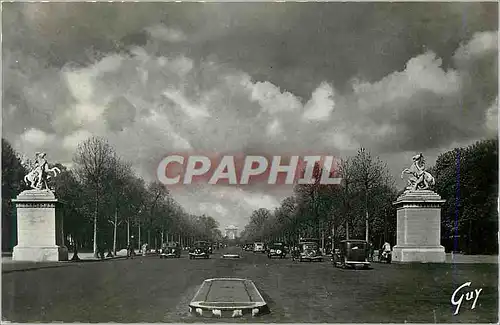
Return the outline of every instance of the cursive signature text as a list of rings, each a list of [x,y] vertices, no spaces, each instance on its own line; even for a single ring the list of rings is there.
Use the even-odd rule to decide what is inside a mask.
[[[471,286],[471,282],[466,282],[460,286],[454,291],[452,295],[451,300],[452,305],[456,307],[455,311],[453,315],[457,315],[459,312],[463,302],[464,298],[464,296],[466,301],[470,301],[474,299],[471,309],[475,309],[478,298],[483,288],[471,290],[465,290],[461,291],[463,288]],[[458,299],[456,298],[459,297]]]

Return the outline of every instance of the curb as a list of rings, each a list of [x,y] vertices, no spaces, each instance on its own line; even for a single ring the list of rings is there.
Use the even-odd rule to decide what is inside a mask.
[[[82,259],[75,261],[70,260],[66,261],[48,262],[33,262],[36,263],[49,263],[44,265],[36,265],[28,266],[20,268],[7,270],[4,269],[5,264],[3,262],[2,269],[2,274],[6,274],[16,272],[20,272],[33,271],[43,269],[63,267],[68,266],[72,266],[76,265],[80,263],[88,263],[103,262],[113,260],[120,260],[127,259],[127,256],[119,256],[115,257],[108,258],[102,259]],[[144,256],[137,256],[134,258],[143,257],[150,257],[153,255],[148,255]]]

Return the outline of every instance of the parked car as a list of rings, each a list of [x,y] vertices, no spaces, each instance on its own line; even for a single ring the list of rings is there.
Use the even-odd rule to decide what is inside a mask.
[[[181,249],[182,251],[180,244],[176,242],[171,242],[164,244],[160,252],[160,258],[167,258],[171,257],[180,258],[181,256]]]
[[[255,242],[254,244],[253,251],[254,253],[261,252],[259,253],[264,253],[266,252],[265,248],[265,244],[262,242]]]
[[[299,259],[300,262],[305,261],[320,261],[320,263],[323,259],[323,257],[320,250],[318,240],[312,239],[306,239],[299,242],[299,248],[300,252]]]
[[[193,247],[190,248],[189,253],[189,258],[192,259],[199,258],[203,258],[208,259],[210,255],[210,243],[205,241],[199,241],[194,243]]]
[[[365,268],[370,268],[370,263],[368,259],[369,255],[369,250],[368,243],[364,240],[344,240],[340,242],[340,246],[338,250],[333,256],[333,265],[336,267],[340,267],[345,268],[349,267],[354,268],[357,266],[361,266]]]
[[[277,257],[281,258],[281,259],[286,257],[287,253],[287,250],[285,244],[282,242],[273,242],[275,243],[271,243],[268,248],[268,258]]]

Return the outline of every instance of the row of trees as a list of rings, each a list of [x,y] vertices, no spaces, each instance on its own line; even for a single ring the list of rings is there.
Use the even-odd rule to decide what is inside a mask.
[[[458,148],[440,155],[430,171],[436,178],[436,185],[434,190],[447,201],[443,204],[441,216],[443,244],[450,250],[458,250],[470,253],[498,253],[498,247],[498,155],[498,138],[479,142],[464,148]]]
[[[164,241],[177,241],[186,246],[197,240],[208,240],[217,241],[222,238],[218,222],[211,217],[206,215],[198,216],[187,213],[172,197],[168,189],[159,182],[153,182],[148,184],[134,173],[130,164],[119,157],[112,146],[103,138],[93,137],[81,143],[78,147],[73,159],[74,166],[71,170],[60,164],[54,164],[63,172],[48,182],[62,204],[60,210],[64,217],[64,231],[67,240],[81,248],[92,248],[95,254],[99,248],[115,251],[130,244],[140,248],[141,243],[148,243],[150,247],[158,248]],[[2,174],[7,177],[2,177],[2,212],[4,235],[5,231],[13,228],[14,210],[10,200],[26,187],[22,179],[27,170],[8,142],[2,139]],[[12,246],[13,237],[8,235],[10,242],[5,242],[3,247]]]
[[[267,241],[280,239],[291,243],[295,242],[301,237],[309,237],[322,238],[322,247],[344,238],[362,238],[377,243],[387,240],[394,242],[395,234],[395,211],[392,204],[397,195],[393,181],[389,174],[387,166],[380,159],[372,156],[366,149],[360,149],[356,156],[340,160],[336,173],[332,172],[331,176],[341,177],[343,182],[339,185],[325,185],[319,183],[323,171],[317,163],[314,167],[313,173],[314,184],[295,184],[293,195],[284,199],[279,207],[272,211],[261,208],[252,213],[249,224],[245,228],[241,235],[242,239],[246,241],[262,240]]]
[[[254,211],[240,238],[245,241],[262,241],[283,240],[293,244],[301,237],[313,237],[322,239],[323,245],[347,238],[363,238],[378,245],[386,240],[395,245],[396,239],[396,210],[392,204],[402,191],[398,192],[385,164],[364,149],[360,149],[355,156],[342,159],[338,168],[337,175],[343,179],[341,185],[322,185],[317,182],[310,185],[295,185],[293,195],[284,199],[279,207],[272,211],[262,208]],[[466,148],[460,148],[441,154],[438,158],[435,165],[428,169],[436,179],[436,185],[432,189],[446,200],[442,208],[442,243],[448,251],[463,251],[469,253],[498,253],[497,235],[498,227],[498,139],[481,141]],[[322,171],[319,166],[315,166],[314,175],[317,180]]]

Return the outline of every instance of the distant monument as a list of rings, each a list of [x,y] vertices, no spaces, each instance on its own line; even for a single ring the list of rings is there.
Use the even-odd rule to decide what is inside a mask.
[[[397,242],[393,250],[393,261],[398,262],[428,262],[441,263],[445,262],[445,248],[440,244],[441,232],[441,206],[445,201],[436,193],[429,190],[429,186],[436,184],[433,176],[425,170],[425,160],[423,154],[421,153],[412,158],[413,162],[411,167],[404,169],[401,174],[402,179],[405,173],[410,175],[407,186],[403,194],[393,203],[397,208]]]
[[[238,232],[238,228],[232,225],[225,228],[225,236],[230,239],[232,240],[236,239]]]
[[[18,243],[13,250],[13,260],[18,261],[61,261],[68,260],[68,250],[63,243],[62,218],[56,215],[56,207],[58,201],[51,189],[49,189],[47,181],[52,177],[49,173],[53,173],[54,177],[61,171],[56,167],[50,168],[46,159],[46,154],[37,152],[33,162],[28,161],[29,172],[23,179],[32,189],[21,192],[16,199],[11,200],[15,203],[17,211],[17,223]]]

